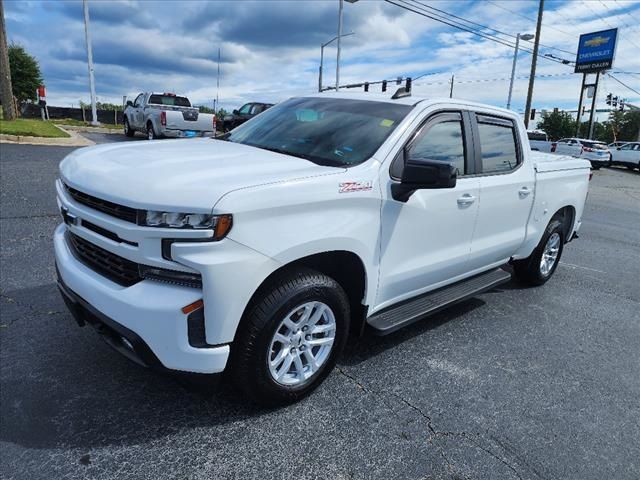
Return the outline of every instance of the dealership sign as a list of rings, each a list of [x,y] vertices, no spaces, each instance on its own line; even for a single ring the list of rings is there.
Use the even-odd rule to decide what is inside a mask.
[[[575,70],[576,73],[590,73],[612,68],[616,45],[617,35],[617,28],[613,29],[580,35]]]

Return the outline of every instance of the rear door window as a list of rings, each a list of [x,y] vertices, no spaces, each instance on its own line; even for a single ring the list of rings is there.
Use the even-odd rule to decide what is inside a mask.
[[[515,127],[512,121],[479,115],[477,117],[477,123],[480,140],[481,160],[481,168],[483,174],[506,173],[515,169],[520,163],[519,153]]]

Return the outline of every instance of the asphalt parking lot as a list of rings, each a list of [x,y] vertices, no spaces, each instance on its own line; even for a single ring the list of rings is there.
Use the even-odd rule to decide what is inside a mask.
[[[387,337],[366,337],[351,347],[322,387],[301,403],[273,411],[250,406],[225,386],[215,389],[144,370],[116,354],[89,328],[77,328],[56,290],[51,235],[59,220],[53,187],[59,161],[73,149],[1,144],[0,151],[1,220],[0,421],[0,479],[160,479],[437,479],[639,479],[640,475],[640,298],[637,287],[640,268],[640,172],[606,168],[594,174],[579,240],[568,245],[555,277],[542,288],[524,288],[513,282]]]

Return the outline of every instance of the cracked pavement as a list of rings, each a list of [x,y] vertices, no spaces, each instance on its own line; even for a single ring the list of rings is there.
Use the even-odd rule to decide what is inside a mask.
[[[54,184],[58,163],[72,148],[1,144],[0,149],[0,276],[0,478],[7,479],[238,479],[581,479],[639,479],[640,475],[640,301],[637,278],[640,271],[640,174],[622,169],[604,169],[594,174],[579,240],[568,245],[554,279],[541,288],[525,288],[512,282],[386,337],[366,337],[350,344],[338,367],[309,399],[285,408],[267,410],[248,405],[225,384],[215,388],[202,379],[156,374],[130,363],[106,346],[91,329],[76,327],[56,290],[51,235],[58,221]]]

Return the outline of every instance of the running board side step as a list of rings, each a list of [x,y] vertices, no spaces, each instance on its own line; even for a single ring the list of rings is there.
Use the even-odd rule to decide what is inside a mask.
[[[367,319],[367,323],[373,330],[376,335],[387,335],[405,326],[415,322],[446,307],[474,296],[511,280],[511,274],[500,268],[498,268],[473,277],[422,295],[386,309],[373,315]]]

